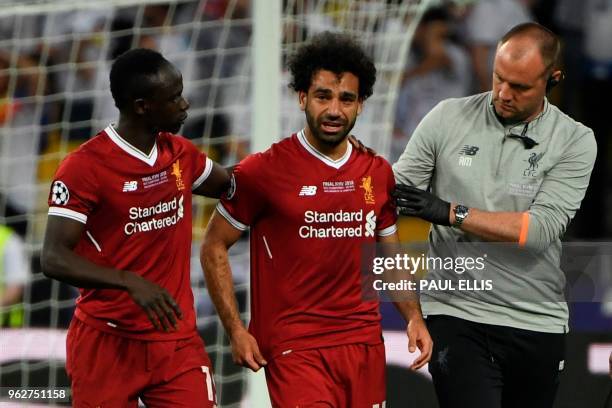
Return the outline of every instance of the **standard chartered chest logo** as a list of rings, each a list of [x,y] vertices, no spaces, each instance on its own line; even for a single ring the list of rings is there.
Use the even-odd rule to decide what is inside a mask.
[[[150,207],[130,207],[128,214],[130,221],[124,225],[124,231],[126,235],[132,235],[136,233],[158,230],[175,225],[184,217],[184,210],[183,205],[184,197],[182,194],[179,198],[175,197],[171,200],[167,201],[162,201]]]
[[[373,209],[364,216],[364,210],[354,211],[347,211],[341,210],[333,212],[321,212],[310,210],[304,211],[304,224],[299,227],[298,232],[300,238],[307,239],[313,238],[317,239],[330,238],[359,237],[374,237],[376,226],[376,215]]]

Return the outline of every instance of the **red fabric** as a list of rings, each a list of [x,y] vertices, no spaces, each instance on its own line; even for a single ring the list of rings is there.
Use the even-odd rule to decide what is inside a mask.
[[[287,350],[307,349],[353,343],[377,344],[381,338],[379,302],[362,302],[361,281],[362,244],[376,243],[376,232],[395,225],[396,215],[390,195],[395,183],[391,168],[383,158],[354,150],[347,161],[337,169],[323,162],[306,147],[297,134],[274,145],[266,152],[250,156],[238,165],[234,171],[235,193],[223,197],[218,210],[238,229],[242,224],[251,226],[250,246],[251,262],[251,317],[250,328],[266,358],[272,358]],[[308,232],[310,227],[322,230],[329,228],[352,228],[355,236],[341,236],[316,237]],[[315,212],[338,214],[349,219],[327,222],[311,219]]]
[[[132,339],[103,332],[89,326],[77,319],[73,319],[67,335],[67,355],[66,368],[71,381],[73,407],[79,408],[83,407],[136,408],[140,397],[148,407],[214,407],[216,402],[211,364],[201,339],[197,334],[187,339],[164,341],[152,341]],[[208,380],[205,370],[210,374]]]
[[[167,333],[156,331],[141,308],[124,291],[104,289],[81,289],[77,305],[81,319],[101,330],[134,338],[165,340],[192,336],[195,329],[194,301],[190,283],[190,270],[192,223],[192,184],[206,169],[207,159],[192,143],[181,137],[169,134],[159,134],[157,141],[157,160],[151,165],[129,154],[109,136],[106,129],[67,157],[56,172],[49,198],[50,216],[57,216],[54,212],[69,212],[67,217],[86,218],[85,231],[75,249],[76,253],[99,265],[134,272],[163,287],[175,298],[184,315],[177,332]],[[67,202],[61,203],[54,201],[54,189],[58,184],[65,186],[69,193]]]
[[[354,344],[293,352],[278,357],[269,362],[265,369],[268,388],[273,407],[294,407],[298,408],[319,407],[384,408],[386,391],[385,356],[384,344],[373,345]]]

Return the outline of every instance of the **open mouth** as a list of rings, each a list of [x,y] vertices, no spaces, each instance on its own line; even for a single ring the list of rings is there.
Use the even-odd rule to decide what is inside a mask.
[[[332,122],[326,121],[321,123],[321,128],[324,132],[329,133],[336,133],[342,130],[344,126],[344,123],[340,122]]]

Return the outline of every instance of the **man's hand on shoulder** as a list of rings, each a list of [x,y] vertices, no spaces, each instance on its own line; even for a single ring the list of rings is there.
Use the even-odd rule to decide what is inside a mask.
[[[359,140],[353,135],[349,135],[348,138],[349,144],[350,142],[352,146],[359,151],[364,153],[368,153],[375,156],[377,155],[377,152],[371,148],[366,146]]]
[[[451,204],[441,199],[427,191],[419,189],[415,187],[401,184],[397,184],[392,196],[396,199],[397,206],[401,215],[414,216],[435,224],[446,226],[450,226],[450,208]]]

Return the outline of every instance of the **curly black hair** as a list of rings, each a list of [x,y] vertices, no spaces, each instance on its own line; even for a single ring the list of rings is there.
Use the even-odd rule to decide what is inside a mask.
[[[359,80],[359,98],[364,100],[373,94],[373,87],[376,80],[376,69],[372,60],[365,52],[359,43],[346,34],[327,32],[323,32],[312,37],[308,43],[300,47],[288,60],[287,65],[292,76],[289,87],[296,91],[307,92],[310,87],[313,76],[321,69],[330,71],[338,75],[347,72],[354,74]]]
[[[158,74],[162,68],[171,66],[171,63],[164,58],[159,52],[153,50],[140,48],[129,50],[118,57],[112,65],[110,73],[110,83],[111,93],[118,109],[121,110],[127,105],[129,101],[137,98],[150,97],[158,84],[156,80]]]

